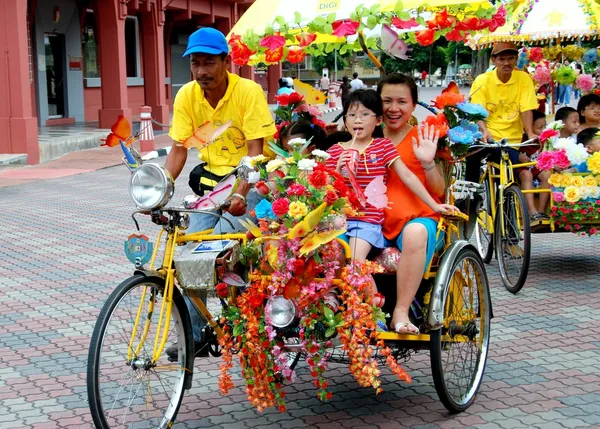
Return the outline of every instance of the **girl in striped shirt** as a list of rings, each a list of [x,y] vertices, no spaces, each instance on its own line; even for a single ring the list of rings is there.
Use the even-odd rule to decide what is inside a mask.
[[[383,120],[383,110],[381,97],[375,90],[353,90],[344,104],[343,116],[345,124],[353,139],[347,142],[333,145],[327,152],[332,156],[326,162],[327,166],[333,168],[340,172],[352,156],[348,149],[356,149],[359,153],[354,174],[363,193],[368,184],[378,176],[383,176],[386,183],[389,169],[393,169],[401,180],[424,202],[437,213],[458,212],[456,207],[446,204],[439,204],[434,200],[420,181],[406,166],[400,158],[396,149],[389,139],[381,137],[383,134],[380,126]],[[367,203],[362,216],[348,218],[347,235],[354,259],[364,263],[372,247],[381,248],[385,247],[381,226],[384,215],[383,209],[372,206]],[[432,128],[419,131],[419,139],[437,141],[438,133]],[[373,281],[372,294],[377,293],[376,287]],[[349,180],[345,179],[347,185],[351,186]],[[395,207],[397,211],[403,207]]]

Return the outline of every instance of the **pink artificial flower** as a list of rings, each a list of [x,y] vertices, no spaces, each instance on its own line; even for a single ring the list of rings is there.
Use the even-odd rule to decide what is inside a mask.
[[[545,143],[549,138],[556,137],[560,135],[560,133],[558,130],[550,129],[545,129],[539,136],[539,138],[540,142]]]
[[[295,183],[297,184],[293,184],[288,188],[287,193],[289,195],[301,196],[305,194],[306,190],[306,189],[303,185],[299,184]]]
[[[593,76],[588,74],[583,74],[579,76],[578,76],[576,80],[576,86],[581,89],[581,91],[585,93],[590,92],[594,89],[595,85],[595,82]]]
[[[595,227],[591,227],[589,230],[589,234],[591,235],[595,235],[597,233],[597,229]]]
[[[332,34],[338,37],[342,37],[356,34],[361,22],[356,21],[348,20],[340,20],[336,21],[332,24],[333,30]]]
[[[306,112],[310,114],[312,116],[321,116],[322,114],[321,110],[318,108],[314,106],[312,106],[306,103],[305,103],[298,105],[295,110],[293,111],[298,113],[302,112]]]
[[[532,77],[534,81],[535,81],[540,85],[544,85],[549,83],[552,81],[550,69],[548,67],[542,66],[538,66],[535,71]]]
[[[541,170],[550,170],[553,168],[554,164],[554,156],[553,152],[547,151],[543,151],[545,152],[541,152],[537,159],[537,167]]]
[[[392,19],[392,23],[396,28],[403,29],[408,29],[419,26],[419,25],[415,18],[411,18],[410,20],[406,21],[404,21],[398,18],[399,17],[395,17]]]
[[[285,38],[278,33],[272,35],[263,37],[260,41],[260,46],[265,47],[269,50],[273,51],[279,48],[284,46],[286,42]]]
[[[569,168],[571,164],[569,160],[565,149],[561,149],[553,152],[554,156],[554,166],[556,166],[563,169]]]
[[[565,197],[563,192],[553,192],[552,194],[554,202],[558,203],[563,202],[565,201]]]

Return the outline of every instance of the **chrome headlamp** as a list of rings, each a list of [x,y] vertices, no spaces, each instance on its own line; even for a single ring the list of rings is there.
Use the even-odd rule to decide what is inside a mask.
[[[268,320],[270,320],[272,325],[276,327],[281,328],[288,326],[294,321],[296,314],[296,310],[293,302],[279,295],[269,298],[265,307],[265,315]]]
[[[173,195],[174,191],[174,181],[169,171],[163,167],[157,164],[147,163],[136,169],[131,178],[129,189],[131,197],[138,208],[144,210],[151,210],[160,208],[166,205]]]

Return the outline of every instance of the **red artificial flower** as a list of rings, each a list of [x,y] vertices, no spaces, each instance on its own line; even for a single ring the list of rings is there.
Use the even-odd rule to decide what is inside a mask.
[[[291,94],[280,94],[282,95],[277,95],[276,94],[275,99],[279,105],[280,106],[284,107],[289,105],[289,95]]]
[[[480,29],[480,21],[478,18],[474,17],[469,17],[460,22],[456,24],[456,29],[474,31]]]
[[[494,32],[495,31],[506,23],[506,11],[503,5],[498,9],[498,11],[492,17],[491,22],[488,28],[490,32]]]
[[[541,47],[534,47],[529,50],[529,58],[531,62],[538,63],[543,59],[543,52]]]
[[[277,125],[276,124],[276,128],[277,130],[274,136],[274,139],[278,140],[280,137],[280,133],[282,129],[291,124],[290,123],[289,121],[284,121]]]
[[[287,193],[289,195],[301,196],[305,194],[306,193],[306,189],[303,185],[299,184],[295,183],[297,184],[293,184],[288,188]]]
[[[449,129],[449,125],[444,114],[441,113],[436,115],[430,115],[426,117],[422,124],[426,124],[430,126],[433,125],[435,130],[439,132],[439,137],[441,138],[446,136]]]
[[[345,196],[348,192],[348,188],[341,177],[338,178],[337,177],[333,184],[334,188],[338,193],[341,196]]]
[[[261,307],[265,299],[265,295],[263,294],[258,294],[250,297],[249,296],[248,302],[250,306],[250,307],[255,308]]]
[[[259,45],[268,49],[266,50],[275,50],[279,48],[284,46],[286,42],[284,37],[277,33],[272,35],[263,37],[260,41]]]
[[[396,28],[403,29],[408,29],[419,26],[420,25],[416,22],[415,18],[411,18],[410,20],[406,21],[401,20],[397,17],[392,18],[392,26],[393,24]]]
[[[286,58],[290,63],[295,64],[299,63],[303,61],[306,55],[306,53],[302,47],[297,46],[293,46],[289,48],[287,58]]]
[[[327,204],[329,206],[333,205],[338,199],[339,198],[335,192],[330,190],[325,194],[324,200]]]
[[[299,258],[293,262],[292,267],[292,271],[293,271],[295,275],[300,276],[304,273],[305,269],[305,262],[303,259]]]
[[[422,46],[428,46],[434,43],[434,41],[435,31],[431,29],[424,29],[426,30],[417,31],[416,34],[416,39],[418,43]]]
[[[289,104],[293,104],[294,105],[304,100],[304,96],[294,91],[295,92],[293,92],[289,94]]]
[[[274,50],[270,50],[268,49],[265,53],[265,61],[268,63],[276,63],[278,62],[282,59],[283,55],[283,51],[284,49],[285,48],[281,47]]]
[[[445,38],[449,41],[454,41],[459,42],[466,41],[466,37],[465,36],[461,31],[460,29],[456,28],[455,29],[447,33],[446,32]]]
[[[231,47],[231,55],[233,62],[237,65],[246,65],[249,61],[250,56],[256,52],[250,50],[246,44],[241,41],[241,36],[233,34],[228,43]]]
[[[313,173],[309,175],[308,180],[310,184],[316,188],[320,188],[326,185],[328,180],[328,175],[323,171],[314,171]]]
[[[222,283],[218,283],[215,287],[216,287],[217,295],[221,298],[227,298],[229,294],[228,286],[226,283],[220,282]]]
[[[263,195],[268,195],[270,191],[270,190],[266,182],[261,180],[255,184],[255,188],[258,194]]]
[[[332,392],[327,392],[326,394],[326,398],[327,400],[331,400],[333,396]]]
[[[275,215],[279,217],[283,217],[288,212],[289,208],[289,201],[285,198],[280,198],[275,200],[272,204],[271,209]]]
[[[445,9],[440,12],[435,14],[428,22],[427,20],[427,25],[429,29],[443,29],[451,27],[455,21],[455,16],[449,16],[447,10]]]
[[[490,25],[492,21],[491,19],[483,19],[483,18],[479,20],[479,25],[478,30],[482,30],[488,28]]]
[[[547,129],[542,132],[538,138],[540,142],[544,143],[550,138],[555,137],[560,135],[560,132],[557,130],[551,129]]]
[[[303,32],[295,36],[298,41],[300,46],[303,47],[310,45],[317,37],[317,35],[312,33]]]
[[[313,124],[318,126],[322,128],[323,129],[325,129],[326,125],[326,123],[325,122],[321,120],[316,117],[313,117],[311,121],[312,123]]]
[[[297,298],[300,296],[301,289],[300,285],[296,279],[292,277],[287,283],[284,288],[283,293],[284,298],[288,299],[292,299]]]
[[[333,30],[332,34],[338,37],[343,37],[356,34],[361,22],[356,21],[348,20],[339,20],[332,23]]]

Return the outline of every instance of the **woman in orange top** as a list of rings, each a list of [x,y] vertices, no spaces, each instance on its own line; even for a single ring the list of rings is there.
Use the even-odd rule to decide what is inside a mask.
[[[397,268],[397,299],[390,326],[399,333],[419,334],[419,329],[409,321],[409,309],[436,248],[443,244],[439,239],[436,243],[437,222],[440,216],[418,199],[404,184],[395,173],[391,171],[387,185],[391,209],[386,209],[383,227],[383,233],[390,246],[396,245],[403,253]],[[377,90],[382,96],[385,128],[383,133],[396,147],[401,158],[408,167],[421,181],[433,197],[439,202],[444,196],[445,184],[441,168],[434,161],[437,145],[437,136],[428,144],[419,144],[418,139],[418,130],[407,123],[417,106],[418,92],[414,79],[408,76],[394,73],[387,75],[379,82]]]

